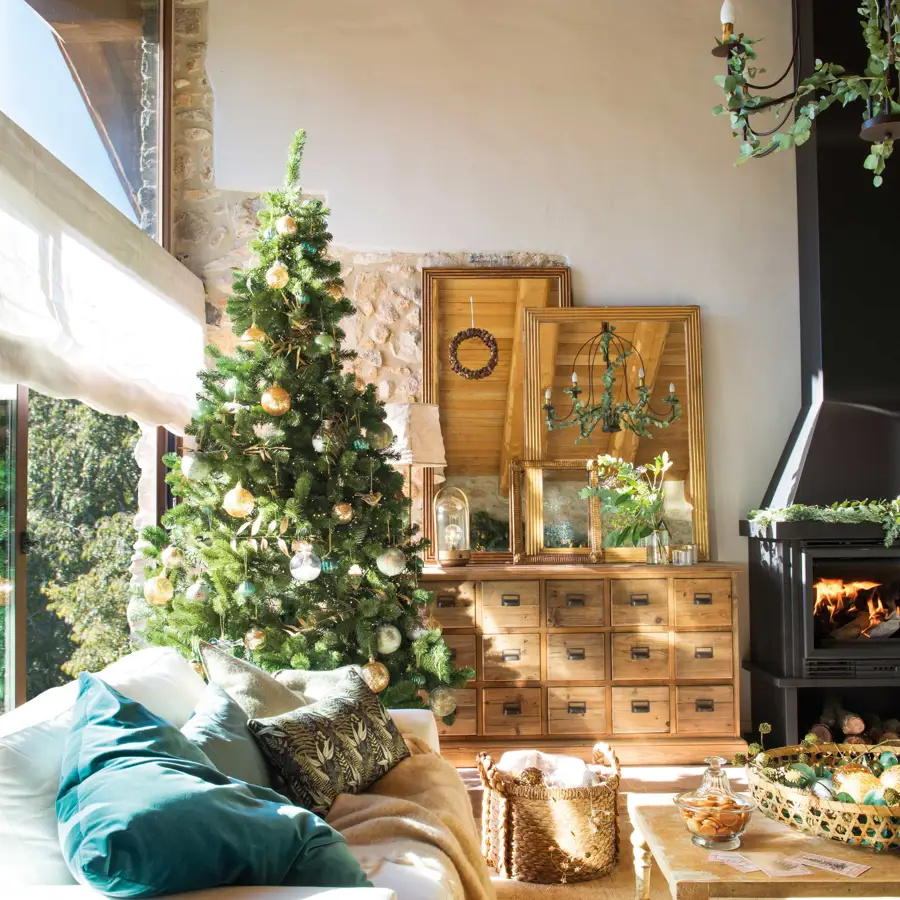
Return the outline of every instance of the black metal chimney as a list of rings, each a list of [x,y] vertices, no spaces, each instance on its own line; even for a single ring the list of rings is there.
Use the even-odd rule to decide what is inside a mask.
[[[811,140],[797,152],[802,392],[802,408],[762,504],[766,506],[785,506],[793,503],[828,504],[838,500],[892,497],[900,495],[900,255],[897,245],[900,234],[900,133],[897,153],[889,160],[882,188],[872,186],[872,173],[861,167],[869,146],[859,138],[862,108],[858,101],[847,108],[832,107],[816,121]],[[868,61],[855,0],[799,0],[799,18],[802,46],[801,75],[809,75],[817,58],[842,64],[848,71],[862,71]]]

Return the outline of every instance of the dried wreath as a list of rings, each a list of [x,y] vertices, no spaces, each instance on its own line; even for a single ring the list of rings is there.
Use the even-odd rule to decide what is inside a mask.
[[[498,363],[499,356],[497,340],[489,331],[481,328],[472,327],[459,332],[454,336],[449,345],[449,356],[451,368],[453,372],[469,380],[481,380],[490,376]],[[458,349],[463,342],[470,339],[477,339],[482,341],[489,350],[491,355],[487,363],[479,369],[473,370],[462,365],[458,358]]]

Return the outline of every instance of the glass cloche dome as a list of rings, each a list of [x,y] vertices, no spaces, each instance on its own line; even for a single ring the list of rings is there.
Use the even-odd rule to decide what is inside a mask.
[[[469,502],[464,492],[457,487],[447,487],[438,492],[434,500],[434,517],[436,545],[436,557],[439,564],[444,566],[465,565],[471,558]]]

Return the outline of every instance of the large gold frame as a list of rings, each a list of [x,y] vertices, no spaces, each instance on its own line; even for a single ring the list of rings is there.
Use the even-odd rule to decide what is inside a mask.
[[[585,472],[587,486],[597,487],[599,475],[595,466],[588,467],[584,461],[574,460],[553,461],[533,460],[513,460],[510,464],[510,531],[514,564],[541,564],[558,563],[575,564],[587,562],[595,563],[600,562],[602,554],[602,542],[599,498],[593,497],[586,500],[589,513],[589,548],[548,548],[544,546],[543,489],[543,472],[554,470],[579,470]],[[523,499],[526,508],[523,517]]]
[[[570,308],[572,304],[571,273],[568,266],[551,266],[547,267],[432,267],[423,269],[422,312],[423,384],[423,402],[437,404],[439,400],[438,371],[438,342],[437,287],[440,281],[457,278],[482,278],[487,279],[514,278],[518,279],[555,277],[559,279],[559,290],[560,306],[551,309]],[[437,564],[433,549],[435,544],[433,506],[436,487],[434,470],[425,468],[423,478],[423,512],[422,533],[431,544],[425,555],[425,564]],[[512,563],[512,529],[510,552],[472,552],[471,564],[499,564]]]
[[[584,307],[565,309],[525,309],[525,443],[527,459],[538,460],[542,455],[542,433],[545,427],[543,408],[543,387],[540,383],[539,331],[541,324],[560,324],[596,321],[598,333],[603,321],[663,321],[681,323],[685,330],[687,388],[687,417],[690,460],[693,535],[700,560],[709,560],[707,485],[703,415],[700,310],[697,306],[624,306],[620,307]],[[605,548],[602,552],[603,561],[634,561],[645,554],[641,548]],[[537,531],[532,527],[531,532],[534,539],[526,548],[526,553],[536,552],[538,535],[542,543],[543,530]],[[536,481],[541,478],[539,470],[532,470],[529,477]]]

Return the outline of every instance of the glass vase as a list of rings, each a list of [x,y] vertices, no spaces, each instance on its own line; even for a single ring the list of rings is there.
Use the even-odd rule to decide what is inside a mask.
[[[668,533],[664,530],[660,530],[655,531],[641,542],[644,546],[646,551],[646,562],[649,564],[657,564],[662,565],[668,563]]]

